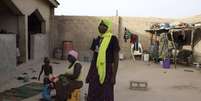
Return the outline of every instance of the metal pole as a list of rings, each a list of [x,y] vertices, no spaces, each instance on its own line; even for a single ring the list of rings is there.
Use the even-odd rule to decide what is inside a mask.
[[[191,33],[191,44],[192,54],[192,58],[194,62],[194,33],[196,28],[193,27]]]
[[[172,43],[175,50],[173,58],[174,62],[174,67],[176,70],[176,64],[177,66],[176,60],[176,56],[177,50],[174,42],[173,33],[174,32],[170,31],[171,35]]]

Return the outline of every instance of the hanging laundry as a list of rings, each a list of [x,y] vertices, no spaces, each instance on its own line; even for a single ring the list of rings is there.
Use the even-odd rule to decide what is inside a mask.
[[[131,34],[130,41],[131,44],[134,44],[134,50],[137,50],[138,52],[138,36],[135,34]]]
[[[129,35],[126,33],[124,33],[124,40],[126,43],[129,38]]]
[[[132,33],[126,28],[125,27],[124,36],[124,41],[127,42],[127,41],[131,36]]]
[[[170,49],[174,48],[173,47],[172,42],[168,40],[168,38],[167,33],[163,33],[160,35],[160,39],[159,52],[160,58],[163,58],[161,59],[165,58],[170,57],[171,53],[170,54]]]
[[[149,49],[149,53],[151,58],[156,62],[158,62],[159,56],[158,57],[159,46],[159,42],[158,41],[154,41],[150,46]]]

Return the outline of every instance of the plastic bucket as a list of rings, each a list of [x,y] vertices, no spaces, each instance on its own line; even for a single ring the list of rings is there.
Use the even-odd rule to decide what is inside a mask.
[[[169,58],[167,58],[163,60],[163,68],[169,69],[170,67],[170,65],[171,63]]]

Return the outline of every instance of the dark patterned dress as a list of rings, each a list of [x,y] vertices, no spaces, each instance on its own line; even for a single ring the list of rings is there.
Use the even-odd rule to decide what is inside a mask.
[[[119,52],[120,49],[118,40],[116,36],[112,36],[112,37],[108,46],[106,53],[106,75],[104,83],[101,85],[99,82],[99,78],[97,69],[96,64],[98,53],[98,49],[100,45],[101,41],[101,39],[102,38],[98,37],[94,39],[90,49],[94,52],[93,54],[93,58],[91,62],[91,64],[86,80],[87,83],[89,83],[88,94],[87,101],[114,101],[114,84],[111,79],[112,79],[112,65],[114,62],[114,52]]]

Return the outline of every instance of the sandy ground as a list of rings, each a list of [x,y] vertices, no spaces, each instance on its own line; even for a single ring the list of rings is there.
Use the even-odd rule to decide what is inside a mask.
[[[192,101],[190,100],[196,101],[200,101],[201,99],[201,74],[200,70],[193,67],[177,66],[176,70],[175,68],[168,69],[164,69],[158,64],[151,63],[150,65],[142,61],[139,61],[133,62],[130,60],[124,60],[119,62],[119,68],[117,76],[117,83],[115,86],[115,101]],[[148,89],[146,90],[130,90],[129,87],[129,80],[144,81],[148,82]],[[30,65],[22,66],[18,67],[18,72],[15,74],[18,75],[23,72],[30,72],[30,68],[34,68],[37,72],[36,74],[31,74],[34,75],[38,75],[42,63],[35,63]],[[52,60],[52,62],[58,62],[59,64],[52,63],[52,65],[54,69],[54,73],[57,75],[63,73],[65,69],[68,65],[69,64],[65,61]],[[13,78],[0,87],[0,92],[4,91],[4,90],[23,85],[24,84],[26,84],[21,81],[17,81],[14,76]],[[83,67],[83,71],[82,73],[84,79],[88,71],[89,67],[90,64],[86,62],[82,62]],[[84,94],[87,93],[87,84],[85,84],[83,88],[81,90],[81,101],[85,101],[84,98]],[[39,95],[23,100],[26,101],[38,101],[41,97],[40,93]],[[191,72],[185,71],[186,70],[191,70]]]

